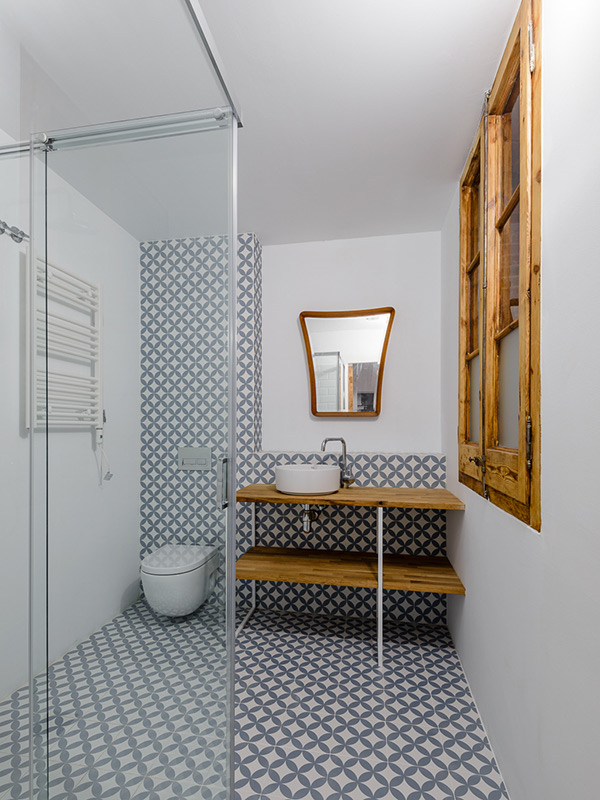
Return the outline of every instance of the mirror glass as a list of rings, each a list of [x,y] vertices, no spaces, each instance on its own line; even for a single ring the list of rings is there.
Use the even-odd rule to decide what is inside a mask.
[[[391,307],[355,311],[317,312],[305,311],[299,315],[306,349],[311,387],[311,410],[314,415],[333,416],[377,416],[381,410],[381,393],[384,363],[391,327],[395,312]]]

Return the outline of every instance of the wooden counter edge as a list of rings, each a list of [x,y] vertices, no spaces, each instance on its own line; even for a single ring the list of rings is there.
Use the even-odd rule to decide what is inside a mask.
[[[291,504],[330,505],[365,507],[408,508],[447,510],[464,510],[465,506],[463,502],[448,490],[441,488],[421,488],[358,486],[343,488],[332,494],[324,495],[289,495],[277,491],[274,484],[252,484],[238,490],[236,496],[237,502],[249,502]]]

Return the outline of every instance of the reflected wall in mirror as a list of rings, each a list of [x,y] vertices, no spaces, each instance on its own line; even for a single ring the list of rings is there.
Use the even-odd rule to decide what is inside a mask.
[[[316,416],[378,416],[381,410],[381,396],[385,358],[395,310],[391,307],[350,311],[304,311],[299,315],[307,356],[311,390],[311,413]]]

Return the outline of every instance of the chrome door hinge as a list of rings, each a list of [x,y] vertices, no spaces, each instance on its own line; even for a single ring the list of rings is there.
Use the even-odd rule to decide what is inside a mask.
[[[528,25],[529,56],[529,65],[530,73],[533,74],[535,70],[536,61],[535,58],[535,47],[533,31],[533,23],[531,20]]]
[[[532,421],[531,416],[528,416],[526,420],[526,462],[527,470],[531,472],[532,466]]]

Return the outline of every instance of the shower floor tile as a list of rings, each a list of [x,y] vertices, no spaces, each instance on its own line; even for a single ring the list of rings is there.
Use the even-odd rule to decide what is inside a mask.
[[[221,611],[208,603],[195,614],[177,621],[156,616],[143,601],[139,601],[49,667],[47,695],[44,681],[39,681],[39,710],[43,711],[48,703],[48,775],[51,800],[166,800],[193,797],[209,800],[225,800],[224,787],[226,727],[226,686]],[[24,687],[0,704],[0,799],[21,800],[29,797],[28,689]],[[45,725],[40,725],[35,737],[34,757],[45,763]],[[40,773],[40,786],[46,781],[44,768]],[[38,797],[46,797],[42,788]]]
[[[508,796],[451,639],[446,628],[386,623],[383,671],[377,670],[374,621],[299,615],[257,610],[237,638],[236,685],[236,800],[455,800],[508,800]]]

